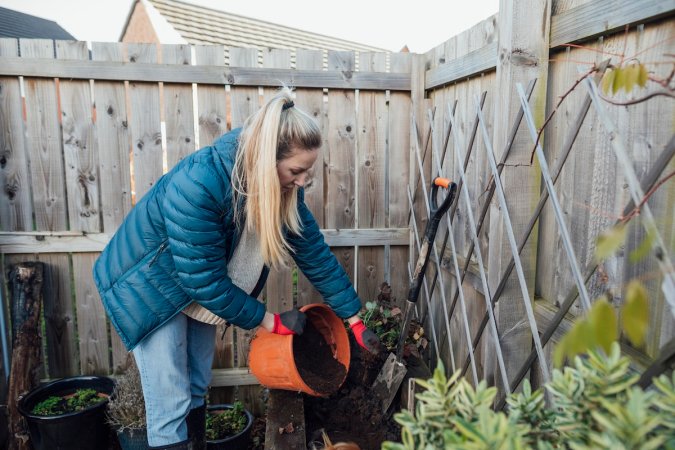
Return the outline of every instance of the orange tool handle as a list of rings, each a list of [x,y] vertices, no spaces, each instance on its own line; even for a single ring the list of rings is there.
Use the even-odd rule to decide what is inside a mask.
[[[442,187],[447,189],[449,186],[451,182],[451,180],[447,178],[437,177],[433,180],[433,181],[436,186]]]

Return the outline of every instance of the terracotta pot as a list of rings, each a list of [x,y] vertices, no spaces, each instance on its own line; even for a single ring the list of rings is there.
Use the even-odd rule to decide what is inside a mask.
[[[330,393],[318,392],[309,387],[303,380],[296,366],[293,350],[293,335],[280,335],[271,333],[259,326],[251,342],[249,357],[249,364],[251,371],[261,384],[269,388],[304,392],[313,396],[326,396]],[[350,350],[348,336],[343,322],[326,304],[312,304],[299,308],[306,314],[307,318],[324,337],[329,345],[333,348],[333,357],[346,367],[345,376],[349,369],[350,359]],[[344,379],[340,381],[340,386],[344,381]]]

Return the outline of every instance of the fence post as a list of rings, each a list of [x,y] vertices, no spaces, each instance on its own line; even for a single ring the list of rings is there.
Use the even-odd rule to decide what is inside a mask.
[[[538,79],[531,101],[535,121],[540,127],[545,117],[546,94],[549,48],[549,35],[551,11],[551,0],[500,0],[498,22],[498,54],[495,95],[493,147],[496,152],[502,152],[507,143],[509,130],[519,110],[519,100],[515,83],[527,84],[532,79]],[[516,135],[514,144],[501,176],[504,188],[508,195],[508,208],[516,236],[521,235],[540,193],[540,174],[537,166],[529,167],[532,145],[526,130],[523,126]],[[496,317],[509,381],[513,377],[532,346],[532,337],[527,321],[521,291],[514,275],[509,281],[496,308]],[[490,214],[488,279],[491,293],[495,290],[512,256],[505,230],[500,208],[495,198],[490,207]],[[536,236],[533,236],[521,255],[529,292],[533,293],[536,268]],[[486,352],[485,365],[486,377],[498,376],[494,355],[490,349]],[[502,154],[496,154],[495,158],[499,160]]]

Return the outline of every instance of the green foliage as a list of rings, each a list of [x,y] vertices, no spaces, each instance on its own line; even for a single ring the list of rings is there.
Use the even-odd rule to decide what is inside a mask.
[[[596,240],[595,257],[598,262],[601,262],[614,254],[624,243],[626,239],[628,228],[624,225],[617,225],[600,234]]]
[[[115,387],[107,408],[107,421],[115,430],[133,429],[146,428],[146,422],[145,405],[139,371],[132,358],[131,358],[125,371],[117,378]]]
[[[369,301],[365,306],[365,310],[362,314],[362,318],[364,325],[378,335],[382,344],[391,352],[396,347],[401,331],[402,324],[401,309],[394,307],[390,307]]]
[[[237,434],[245,428],[248,420],[241,402],[236,401],[231,409],[224,409],[217,412],[209,411],[206,418],[206,434],[207,440],[220,440]]]
[[[601,88],[604,94],[610,93],[615,94],[622,89],[628,94],[637,86],[644,88],[648,79],[648,72],[645,65],[635,62],[622,66],[614,67],[606,71],[601,82]]]
[[[646,289],[638,280],[632,280],[627,287],[624,304],[621,313],[621,320],[624,331],[626,335],[633,344],[638,347],[643,344],[649,323],[649,308]]]
[[[65,414],[83,410],[94,406],[107,400],[107,396],[101,395],[94,389],[78,389],[72,394],[60,396],[51,396],[35,405],[32,411],[33,414],[43,416],[51,416]]]
[[[675,448],[675,375],[671,378],[663,376],[654,382],[655,389],[644,391],[636,386],[638,376],[629,372],[629,359],[621,356],[619,344],[614,342],[607,353],[600,351],[590,351],[587,355],[575,357],[574,365],[561,370],[554,369],[551,382],[545,387],[551,395],[553,406],[547,407],[542,389],[533,391],[526,380],[521,391],[507,397],[508,414],[491,410],[496,389],[487,387],[483,381],[475,390],[467,381],[456,374],[447,379],[441,363],[431,379],[418,381],[426,390],[418,394],[415,412],[402,411],[394,417],[402,426],[400,443],[384,442],[382,450],[485,449],[595,449],[600,448],[623,449],[640,449]]]

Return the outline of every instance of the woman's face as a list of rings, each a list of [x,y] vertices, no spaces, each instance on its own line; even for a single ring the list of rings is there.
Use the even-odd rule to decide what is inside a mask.
[[[318,149],[300,149],[294,146],[287,157],[277,162],[277,170],[282,192],[290,192],[295,186],[299,187],[303,187],[308,179],[308,173],[316,160],[318,155]]]

